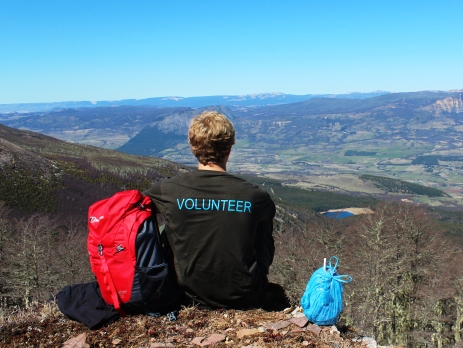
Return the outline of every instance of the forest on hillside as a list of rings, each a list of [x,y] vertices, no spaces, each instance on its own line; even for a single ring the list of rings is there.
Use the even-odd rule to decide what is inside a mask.
[[[425,195],[429,197],[439,197],[450,196],[441,190],[429,187],[396,179],[386,177],[364,174],[360,176],[360,179],[371,181],[378,187],[385,190],[386,192],[408,194]]]

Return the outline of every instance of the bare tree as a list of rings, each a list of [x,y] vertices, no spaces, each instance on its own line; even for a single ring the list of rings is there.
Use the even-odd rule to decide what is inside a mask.
[[[30,217],[21,219],[16,221],[10,234],[7,239],[8,249],[5,253],[7,261],[10,266],[10,286],[14,296],[22,297],[27,304],[32,298],[41,299],[45,297],[55,280],[56,276],[50,272],[50,251],[52,247],[52,238],[56,228],[54,221],[47,217],[42,215],[33,215]]]
[[[359,243],[356,248],[356,258],[352,261],[356,264],[354,293],[348,294],[357,312],[351,315],[357,318],[361,327],[373,333],[378,342],[389,344],[405,344],[412,345],[433,330],[436,337],[443,334],[436,322],[429,322],[427,328],[423,320],[424,310],[431,303],[435,313],[438,299],[432,296],[433,279],[437,277],[442,261],[442,255],[446,246],[434,236],[439,233],[434,222],[423,209],[405,205],[385,204],[377,208],[375,214],[364,217],[357,228],[363,243]]]
[[[455,317],[453,329],[454,337],[455,342],[462,342],[463,326],[463,278],[459,277],[453,280],[454,295],[453,298],[455,305]]]
[[[340,256],[346,248],[346,242],[342,233],[342,227],[339,221],[333,219],[321,217],[317,217],[310,220],[305,226],[301,227],[284,225],[283,228],[284,232],[275,234],[275,240],[276,252],[274,262],[270,270],[270,280],[278,283],[284,287],[288,295],[293,303],[298,303],[313,272],[323,265],[323,259],[335,255]]]
[[[89,262],[87,247],[87,237],[88,233],[86,225],[81,221],[69,217],[59,229],[54,242],[55,246],[53,249],[53,271],[60,275],[57,285],[62,286],[69,284],[73,284],[87,282],[94,279]]]
[[[275,237],[275,256],[274,261],[270,269],[270,281],[280,284],[285,290],[292,303],[298,303],[304,289],[305,283],[313,270],[314,266],[310,252],[310,241],[305,239],[303,235],[300,231],[293,228],[287,228],[283,234],[277,234]]]
[[[25,217],[15,222],[12,227],[4,236],[4,242],[5,248],[3,254],[4,260],[8,265],[8,279],[9,295],[22,298],[26,304],[32,299],[39,300],[48,299],[66,284],[85,282],[93,279],[89,265],[86,244],[87,231],[84,225],[78,224],[71,219],[60,225],[57,220],[44,215],[35,214],[29,217]]]
[[[5,247],[6,249],[5,241],[7,237],[8,233],[9,226],[7,217],[9,213],[9,209],[5,205],[4,203],[0,201],[0,266],[1,264],[0,271],[0,294],[4,293],[6,290],[5,288],[8,282],[7,277],[8,279],[8,271],[7,273],[8,266],[6,262],[5,253]]]
[[[325,251],[328,256],[339,255],[344,251],[345,247],[344,245],[345,241],[345,237],[342,232],[344,226],[342,226],[340,220],[336,219],[319,216],[318,218],[313,220],[313,224],[308,228],[310,238],[311,236],[311,241],[317,241],[320,245]]]

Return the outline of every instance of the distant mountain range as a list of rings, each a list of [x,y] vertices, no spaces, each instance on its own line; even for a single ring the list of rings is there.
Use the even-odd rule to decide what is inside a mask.
[[[316,94],[298,95],[279,93],[266,93],[242,95],[216,96],[180,97],[176,96],[166,97],[160,97],[141,99],[128,99],[109,101],[73,101],[41,103],[0,104],[0,112],[36,112],[70,108],[89,108],[115,106],[148,106],[171,107],[185,107],[198,108],[213,105],[223,105],[234,108],[239,107],[256,107],[270,105],[285,104],[298,102],[315,98],[363,99],[390,93],[383,91],[376,91],[368,93],[363,93],[357,92],[345,94]]]
[[[323,144],[332,151],[363,148],[377,149],[385,147],[392,142],[400,146],[405,142],[412,142],[417,146],[430,149],[437,143],[441,143],[442,150],[458,150],[463,122],[461,116],[463,109],[462,92],[418,92],[389,94],[363,99],[338,99],[316,98],[296,103],[236,109],[220,106],[209,107],[225,114],[234,121],[238,136],[246,155],[252,162],[256,160],[259,149],[265,152],[267,163],[271,156],[277,154],[282,155],[292,149],[305,148],[310,152],[310,146],[318,147]],[[150,120],[145,127],[118,149],[132,154],[162,156],[171,153],[178,157],[170,158],[178,161],[180,150],[175,145],[185,143],[185,137],[190,120],[206,108],[199,109],[183,109],[165,113],[160,117]]]
[[[184,143],[189,122],[196,115],[207,109],[219,110],[233,120],[238,130],[238,138],[247,143],[250,148],[264,148],[270,157],[274,148],[277,153],[289,148],[323,144],[329,139],[330,146],[354,148],[359,145],[363,146],[374,141],[385,141],[399,138],[403,141],[428,142],[440,136],[447,139],[452,133],[457,139],[460,134],[461,113],[463,113],[462,92],[438,92],[427,91],[408,93],[388,93],[373,97],[359,99],[351,98],[313,98],[295,103],[233,108],[225,104],[213,104],[203,107],[174,107],[146,105],[141,106],[131,105],[69,108],[29,113],[19,112],[0,114],[0,123],[11,127],[31,130],[65,140],[108,148],[117,148],[125,152],[140,155],[164,156],[166,151]],[[242,97],[242,103],[249,103],[253,100],[280,102],[289,95],[275,94]],[[458,146],[456,141],[448,141],[449,149]],[[208,97],[197,97],[205,102]],[[184,102],[195,98],[183,98]],[[236,97],[236,102],[241,101]]]

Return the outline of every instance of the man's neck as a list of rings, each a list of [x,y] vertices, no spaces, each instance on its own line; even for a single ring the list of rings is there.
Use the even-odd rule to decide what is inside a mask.
[[[213,171],[226,172],[226,162],[224,163],[208,163],[206,164],[198,163],[198,170],[206,170]]]

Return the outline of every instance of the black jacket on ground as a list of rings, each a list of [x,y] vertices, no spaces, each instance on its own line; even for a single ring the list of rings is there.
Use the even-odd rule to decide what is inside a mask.
[[[98,329],[115,321],[120,317],[120,313],[112,306],[106,303],[102,297],[98,284],[95,280],[94,282],[65,286],[61,291],[56,294],[57,303],[60,311],[70,319],[77,321],[84,324],[90,329]]]
[[[166,223],[165,231],[173,252],[176,273],[179,283],[191,297],[211,307],[228,308],[238,308],[250,305],[260,297],[267,283],[268,269],[273,260],[274,246],[272,234],[275,206],[267,191],[242,179],[225,172],[202,170],[198,170],[158,182],[142,193],[152,199],[160,213],[164,216]]]

